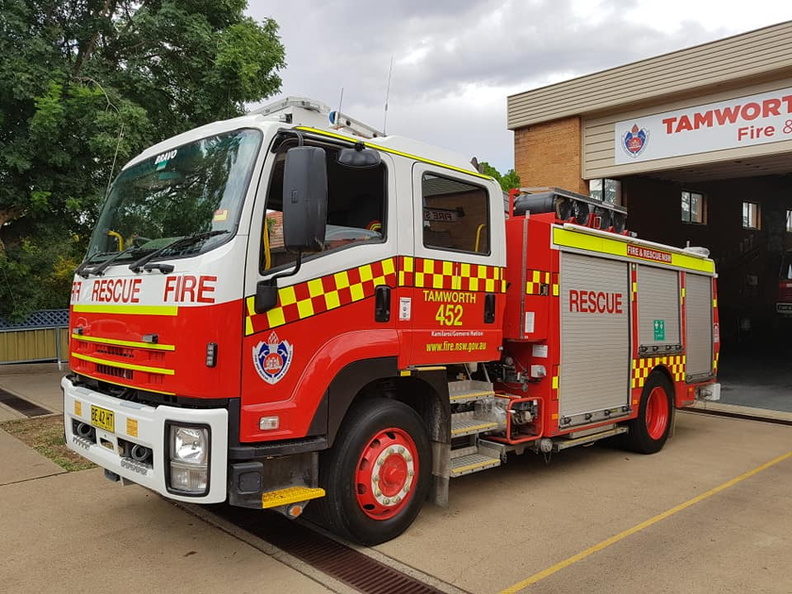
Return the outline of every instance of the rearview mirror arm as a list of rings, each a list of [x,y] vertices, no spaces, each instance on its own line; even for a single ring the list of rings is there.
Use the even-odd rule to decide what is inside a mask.
[[[278,279],[296,275],[301,270],[302,258],[302,252],[298,252],[294,268],[292,270],[277,274],[267,279],[257,282],[256,292],[254,300],[254,309],[257,314],[268,311],[277,305],[278,299],[278,287],[277,283]]]

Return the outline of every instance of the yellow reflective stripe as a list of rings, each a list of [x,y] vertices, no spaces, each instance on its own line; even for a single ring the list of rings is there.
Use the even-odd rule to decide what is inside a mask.
[[[102,382],[129,388],[136,388],[138,387],[129,384],[125,384],[102,377],[98,377],[81,371],[80,370],[79,375],[91,378]],[[149,388],[138,388],[140,389],[149,392],[159,393],[160,394],[173,396],[176,393],[172,392],[165,391]]]
[[[553,241],[555,245],[616,256],[633,261],[650,263],[654,261],[627,255],[628,242],[583,232],[576,232],[554,226],[553,231]],[[684,254],[668,251],[672,259],[670,266],[709,273],[715,273],[714,261],[702,259]],[[664,251],[660,247],[652,249]],[[658,262],[654,264],[663,264]]]
[[[363,141],[365,146],[379,151],[388,153],[444,168],[474,176],[483,179],[490,180],[494,178],[487,175],[428,159],[372,143]],[[361,142],[360,138],[354,138],[339,134],[309,127],[299,125],[296,129],[305,131],[354,143]]]
[[[118,361],[102,359],[72,352],[71,355],[76,358],[99,364],[120,368],[151,373],[166,375],[174,375],[175,371],[171,369],[168,369],[123,363]]]
[[[71,338],[80,341],[91,342],[95,343],[148,349],[170,351],[175,351],[175,345],[157,344],[152,343],[128,341],[113,339],[87,336],[75,334],[71,334]]]
[[[73,311],[77,313],[109,313],[120,314],[143,315],[178,316],[178,306],[156,306],[134,305],[82,305],[78,304],[73,306]]]

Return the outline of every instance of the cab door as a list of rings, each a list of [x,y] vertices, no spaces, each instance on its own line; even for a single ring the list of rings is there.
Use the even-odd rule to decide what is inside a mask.
[[[328,198],[325,243],[320,252],[304,255],[300,266],[296,267],[296,255],[284,249],[282,201],[285,156],[291,146],[285,143],[271,155],[263,173],[253,215],[245,275],[245,325],[243,329],[241,435],[245,440],[290,439],[326,433],[328,409],[323,399],[332,380],[347,366],[359,360],[394,360],[393,369],[400,349],[394,313],[390,311],[390,293],[397,283],[396,264],[397,227],[394,206],[388,198],[394,191],[391,158],[383,154],[380,166],[360,170],[341,165],[337,154],[343,146],[321,143],[326,153]],[[266,311],[255,311],[257,284],[276,278],[278,291],[276,304]],[[305,139],[306,146],[319,145],[315,140]]]
[[[410,364],[421,365],[496,360],[500,357],[505,296],[505,255],[504,220],[502,194],[497,183],[484,176],[416,162],[413,168],[413,254],[403,263],[405,283],[412,291],[412,326]]]

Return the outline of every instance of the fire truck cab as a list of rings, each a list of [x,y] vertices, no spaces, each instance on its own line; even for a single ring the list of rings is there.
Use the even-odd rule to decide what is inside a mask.
[[[395,538],[411,524],[426,499],[447,503],[449,479],[500,465],[510,453],[552,452],[610,437],[644,454],[658,451],[667,440],[676,407],[719,395],[715,375],[719,342],[713,262],[701,252],[642,242],[622,229],[624,212],[560,190],[514,193],[505,208],[501,187],[455,154],[380,132],[308,99],[291,98],[240,118],[200,127],[150,148],[128,163],[112,185],[72,291],[70,326],[70,374],[63,380],[66,440],[70,447],[105,468],[110,480],[140,484],[174,500],[273,509],[297,518],[310,501],[322,522],[341,535],[368,545]]]

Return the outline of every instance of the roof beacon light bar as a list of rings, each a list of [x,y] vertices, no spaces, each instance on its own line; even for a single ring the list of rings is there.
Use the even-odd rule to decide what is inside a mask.
[[[329,107],[322,102],[303,97],[297,97],[289,96],[251,111],[250,114],[257,114],[283,123],[299,125],[322,129],[331,129],[346,132],[356,136],[368,139],[386,136],[385,134],[377,129],[336,110],[331,111]]]

